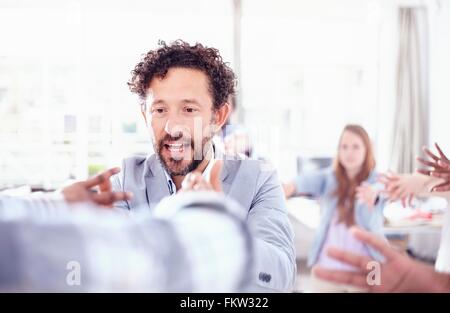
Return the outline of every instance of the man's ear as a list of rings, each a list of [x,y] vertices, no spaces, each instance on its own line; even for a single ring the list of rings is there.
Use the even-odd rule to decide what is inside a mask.
[[[220,108],[216,110],[214,110],[214,123],[220,130],[225,123],[226,122],[231,111],[231,107],[230,107],[229,103],[225,102]]]

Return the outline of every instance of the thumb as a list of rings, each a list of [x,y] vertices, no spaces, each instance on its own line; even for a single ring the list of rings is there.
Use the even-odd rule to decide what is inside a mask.
[[[223,165],[223,160],[217,160],[213,166],[211,170],[210,177],[210,183],[214,190],[218,192],[221,192],[222,190],[221,180],[221,176]]]

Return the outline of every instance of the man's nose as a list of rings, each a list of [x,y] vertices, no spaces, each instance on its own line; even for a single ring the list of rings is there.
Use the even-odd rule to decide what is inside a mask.
[[[164,131],[168,134],[173,137],[178,137],[182,135],[186,128],[180,121],[178,118],[174,117],[170,117],[166,122],[164,129]]]

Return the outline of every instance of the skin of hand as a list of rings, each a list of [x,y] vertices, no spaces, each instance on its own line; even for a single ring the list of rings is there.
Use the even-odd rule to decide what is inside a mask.
[[[407,204],[411,206],[413,198],[429,190],[429,184],[435,180],[431,179],[427,176],[420,174],[395,174],[390,172],[386,174],[381,174],[378,180],[386,186],[382,193],[386,195],[390,201],[396,201],[400,199],[404,208]]]
[[[316,265],[313,269],[314,274],[319,278],[325,280],[354,286],[372,292],[450,292],[450,274],[435,272],[434,267],[416,261],[396,250],[385,241],[373,234],[357,227],[352,227],[351,231],[357,239],[379,251],[385,257],[385,263],[380,263],[380,277],[379,284],[369,284],[368,278],[374,268],[368,264],[374,260],[366,256],[357,255],[353,253],[331,247],[326,251],[330,257],[353,266],[357,268],[357,271],[330,270]]]
[[[114,202],[131,199],[132,194],[127,192],[112,192],[111,186],[110,177],[120,172],[120,168],[112,168],[90,178],[85,181],[76,182],[62,189],[62,193],[66,202],[70,202],[68,203],[90,201],[102,206],[111,207]],[[100,192],[98,193],[91,188],[98,188]]]
[[[418,162],[427,167],[431,167],[431,169],[419,169],[418,172],[422,174],[434,177],[443,179],[442,183],[437,185],[432,188],[432,191],[443,192],[450,190],[450,161],[442,151],[438,144],[435,143],[436,150],[438,151],[439,157],[430,150],[424,146],[423,149],[424,153],[430,158],[428,159],[417,157]]]
[[[356,198],[363,203],[364,203],[371,209],[374,207],[378,193],[371,185],[367,183],[362,184],[356,188]]]
[[[296,189],[295,184],[292,182],[288,183],[282,183],[282,186],[286,199],[291,197],[295,195]]]
[[[210,181],[208,182],[206,181],[201,172],[195,170],[187,174],[182,182],[180,192],[199,191],[211,191],[222,192],[221,178],[221,174],[223,165],[223,160],[216,160],[211,170],[210,177]]]

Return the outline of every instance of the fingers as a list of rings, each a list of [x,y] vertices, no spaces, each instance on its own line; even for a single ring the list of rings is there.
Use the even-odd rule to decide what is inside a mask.
[[[374,248],[378,251],[388,260],[390,260],[397,256],[398,254],[387,242],[379,238],[375,235],[360,228],[355,226],[352,226],[351,230],[355,237],[362,242]]]
[[[388,198],[389,201],[395,201],[399,198],[396,198],[395,193],[399,188],[399,183],[397,182],[393,183],[382,183],[385,184],[385,189],[380,191],[380,194]]]
[[[431,162],[427,160],[420,157],[417,157],[416,160],[420,163],[426,166],[432,167],[436,167],[437,165],[437,163],[435,162]]]
[[[420,158],[416,159],[421,163],[426,166],[432,167],[434,169],[432,170],[418,170],[419,173],[429,176],[439,177],[446,178],[448,177],[450,180],[450,164],[448,164],[440,160],[435,163],[430,162]],[[439,176],[442,175],[444,176]]]
[[[387,187],[391,186],[396,183],[400,180],[400,177],[398,176],[389,176],[385,174],[380,174],[379,178],[378,176],[378,181]]]
[[[210,182],[207,182],[199,171],[195,171],[188,173],[182,183],[181,187],[181,191],[186,192],[184,191],[201,190],[213,190],[218,192],[222,191],[221,180],[221,175],[223,164],[223,160],[217,160],[211,169],[210,176]]]
[[[433,187],[431,190],[433,192],[442,192],[449,191],[450,189],[450,182],[445,182],[443,183]]]
[[[367,290],[368,286],[365,272],[355,272],[334,270],[330,270],[322,267],[316,266],[313,270],[314,275],[321,279],[338,283],[355,286]]]
[[[408,198],[408,204],[411,208],[412,206],[412,202],[414,198],[414,195],[412,194],[410,194]]]
[[[92,193],[91,200],[97,204],[106,206],[110,206],[114,203],[118,201],[130,200],[132,198],[132,194],[128,192],[103,192],[105,193],[93,194]]]
[[[195,171],[188,173],[182,182],[181,187],[182,190],[185,191],[194,190],[194,186],[200,183],[203,179],[201,173],[196,171]]]
[[[418,169],[417,172],[423,175],[429,176],[431,175],[431,171],[430,170],[422,169]]]
[[[111,180],[109,179],[107,179],[98,185],[100,192],[110,192],[112,191],[112,187]]]
[[[363,203],[367,205],[369,209],[372,209],[374,206],[378,192],[374,190],[372,186],[371,185],[367,183],[363,183],[358,187],[356,189],[356,198]]]
[[[196,171],[187,174],[185,178],[182,183],[181,190],[182,192],[191,191],[208,190],[212,190],[213,188],[210,183],[206,182],[201,173]]]
[[[401,199],[402,207],[405,208],[408,206],[411,207],[412,205],[412,201],[414,197],[413,193],[408,195],[404,196],[403,195]]]
[[[400,178],[401,177],[397,174],[391,173],[393,172],[389,172],[387,173],[383,173],[379,175],[379,180],[388,181],[386,182],[398,181]]]
[[[295,184],[293,183],[282,183],[282,187],[284,192],[284,194],[286,198],[290,198],[291,196],[295,195],[296,189]]]
[[[390,195],[395,189],[397,189],[400,183],[400,176],[389,172],[390,173],[384,174],[384,173],[379,175],[378,180],[378,181],[384,185],[385,185],[385,190],[381,193]]]
[[[431,152],[428,148],[424,147],[423,150],[429,157],[433,159],[434,163],[421,158],[417,158],[418,161],[424,165],[432,167],[436,170],[443,171],[450,170],[450,161],[445,155],[437,143],[435,143],[435,146],[437,150],[440,157],[437,156]],[[425,174],[428,175],[430,174]]]
[[[444,161],[440,160],[437,162],[440,167],[445,170],[450,170],[450,161]]]
[[[394,186],[387,189],[388,193],[388,197],[389,201],[396,201],[401,198],[401,196],[403,189],[402,190],[400,186]]]
[[[213,166],[211,170],[210,177],[210,183],[212,187],[215,191],[220,192],[222,191],[222,187],[221,176],[223,165],[223,161],[221,160],[217,160]]]
[[[439,157],[437,156],[426,147],[422,147],[422,149],[426,155],[427,155],[432,159],[435,161],[438,161],[439,159]]]
[[[438,144],[436,143],[435,142],[435,146],[442,160],[446,161],[447,163],[450,162],[450,161],[445,155],[442,151]]]
[[[213,189],[210,183],[209,183],[202,179],[198,183],[194,184],[192,189],[196,191],[203,190],[211,190]]]
[[[75,202],[88,201],[89,199],[89,195],[88,191],[83,185],[81,182],[77,182],[63,188],[62,191],[65,201],[70,202]]]
[[[371,259],[365,256],[358,255],[347,251],[331,247],[327,249],[327,255],[337,260],[353,266],[358,268],[360,270],[365,271],[367,263],[371,261]]]
[[[83,182],[81,183],[83,184],[85,188],[91,188],[102,184],[106,184],[107,187],[107,183],[112,175],[119,173],[121,169],[117,167],[115,167],[101,173],[90,178]]]
[[[446,181],[450,181],[450,173],[437,171],[432,171],[430,175],[430,176],[434,177],[441,178],[445,179]]]

